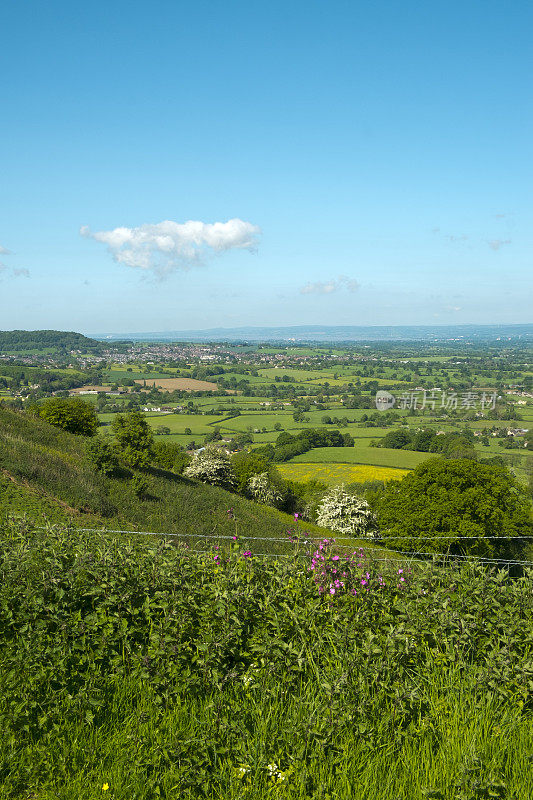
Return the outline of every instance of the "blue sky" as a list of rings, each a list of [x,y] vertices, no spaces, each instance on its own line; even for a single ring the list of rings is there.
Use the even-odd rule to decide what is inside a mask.
[[[0,101],[0,328],[58,328],[100,333],[279,324],[365,324],[505,323],[532,322],[532,52],[533,7],[530,2],[380,1],[205,2],[22,2],[1,4]]]

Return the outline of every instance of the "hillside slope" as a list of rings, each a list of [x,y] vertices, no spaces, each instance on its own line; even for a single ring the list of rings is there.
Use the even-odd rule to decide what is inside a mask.
[[[65,432],[28,414],[0,407],[0,516],[24,514],[33,520],[71,523],[79,527],[100,527],[172,533],[188,541],[191,546],[201,546],[206,537],[239,535],[247,538],[282,539],[282,542],[257,542],[256,552],[274,552],[285,549],[288,528],[295,530],[292,517],[269,507],[260,505],[219,488],[192,481],[170,472],[154,468],[141,472],[148,484],[148,499],[141,500],[135,494],[131,478],[139,472],[135,470],[123,470],[118,477],[105,477],[96,473],[85,455],[85,439]],[[328,531],[306,522],[305,529],[315,536],[328,535]]]

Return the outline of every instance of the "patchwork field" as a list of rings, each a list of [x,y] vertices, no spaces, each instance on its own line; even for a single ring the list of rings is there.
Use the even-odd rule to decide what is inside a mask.
[[[192,391],[217,391],[217,383],[189,378],[161,378],[150,375],[145,379],[148,386],[152,386],[155,382],[156,387],[169,391],[179,390]],[[144,381],[139,379],[135,382],[142,385]]]
[[[367,465],[356,465],[336,463],[298,463],[290,462],[276,465],[280,473],[285,479],[303,482],[314,480],[318,480],[330,485],[336,485],[344,483],[361,483],[376,480],[386,481],[395,480],[401,480],[410,470]]]

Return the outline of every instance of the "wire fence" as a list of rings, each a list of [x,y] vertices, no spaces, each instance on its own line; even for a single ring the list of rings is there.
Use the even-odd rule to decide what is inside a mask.
[[[201,542],[214,544],[218,541],[233,541],[240,540],[243,544],[250,542],[273,543],[279,550],[279,545],[292,548],[292,552],[252,552],[252,556],[264,558],[309,558],[310,552],[316,549],[320,541],[308,536],[302,536],[291,532],[287,537],[267,537],[207,534],[193,534],[186,536],[175,533],[133,530],[119,530],[103,528],[75,528],[83,532],[96,532],[118,534],[152,536],[175,538],[184,542],[192,540],[197,547]],[[373,547],[370,553],[372,560],[386,562],[426,561],[440,558],[450,564],[466,563],[470,562],[489,566],[533,568],[533,560],[501,557],[495,558],[473,554],[462,554],[447,552],[429,552],[419,549],[400,551],[394,550],[392,555],[380,549],[391,549],[384,540],[370,539],[364,541]],[[355,552],[363,546],[354,542],[354,538],[337,536],[333,532],[329,540],[338,550]],[[460,536],[461,540],[470,540],[520,542],[533,539],[533,535],[511,537],[501,536]],[[401,538],[415,540],[422,545],[426,542],[435,540],[452,541],[459,537],[453,535],[419,536],[401,536]],[[188,547],[187,553],[205,554],[208,550]],[[308,552],[300,552],[304,544]]]

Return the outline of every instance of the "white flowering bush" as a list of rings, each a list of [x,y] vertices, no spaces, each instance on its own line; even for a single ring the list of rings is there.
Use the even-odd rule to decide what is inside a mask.
[[[271,506],[275,506],[282,501],[283,497],[278,488],[272,482],[267,471],[252,476],[248,481],[247,487],[250,495],[255,501]]]
[[[185,469],[183,474],[187,477],[196,479],[208,484],[220,486],[227,489],[232,489],[235,485],[235,479],[231,463],[227,454],[222,451],[218,448],[213,446],[209,446],[194,455],[191,462]]]
[[[331,489],[323,498],[318,506],[317,517],[317,523],[339,533],[349,536],[365,537],[374,538],[377,534],[377,521],[366,500],[350,493],[345,490],[344,484]]]

